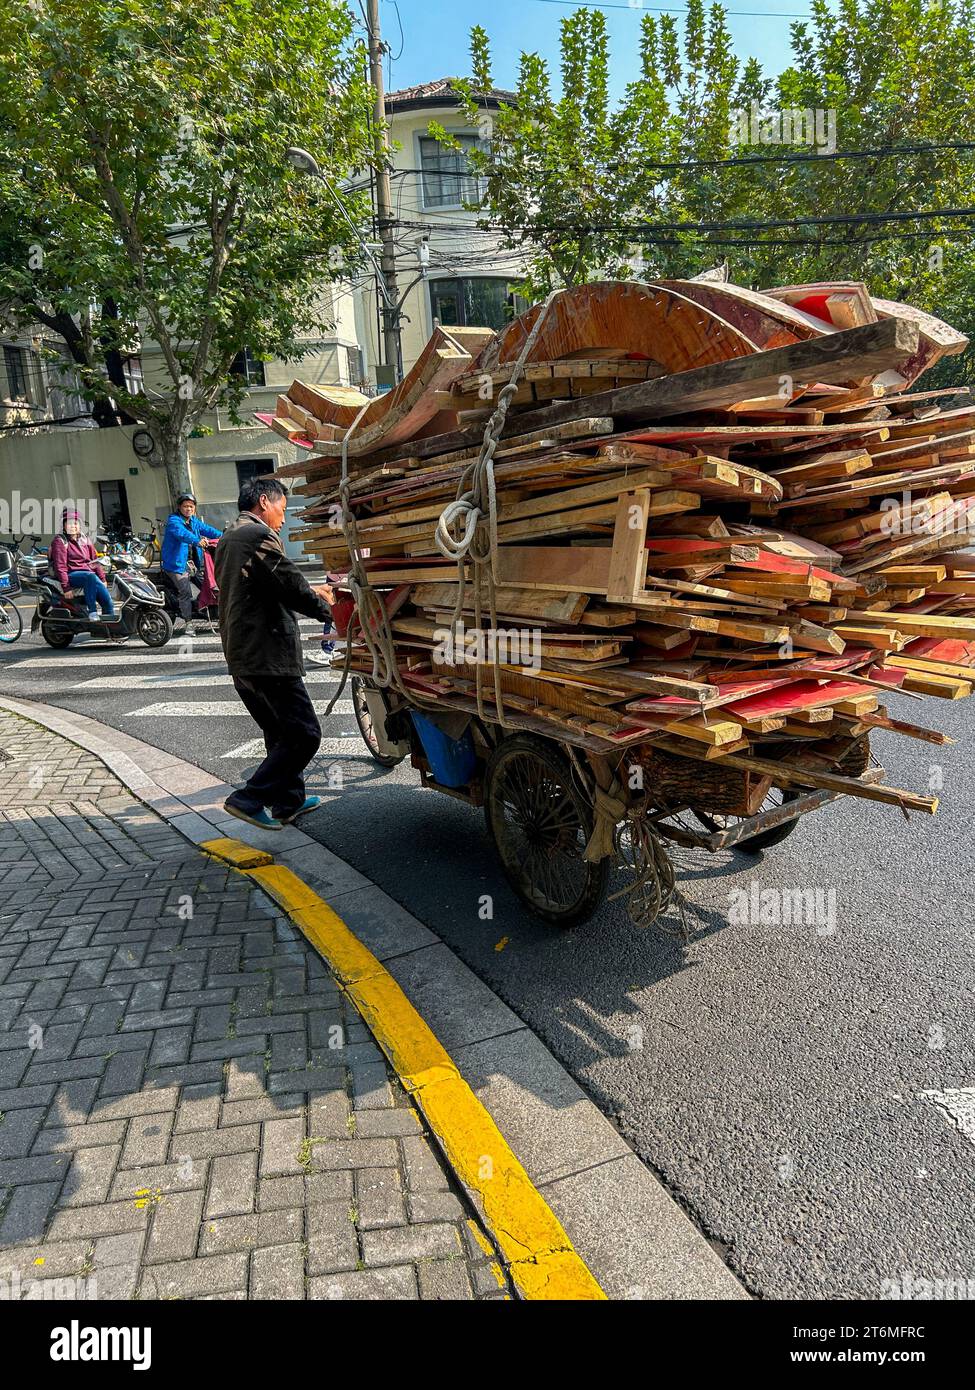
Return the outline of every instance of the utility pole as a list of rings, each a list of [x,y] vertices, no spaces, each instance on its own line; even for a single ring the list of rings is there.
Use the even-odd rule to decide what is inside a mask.
[[[367,0],[367,17],[370,78],[376,94],[374,125],[374,146],[376,161],[376,197],[379,235],[382,246],[381,263],[386,292],[382,297],[384,361],[388,371],[388,380],[378,383],[392,386],[401,379],[402,365],[398,297],[392,218],[391,183],[389,173],[390,153],[386,123],[383,54],[380,31],[379,0]]]

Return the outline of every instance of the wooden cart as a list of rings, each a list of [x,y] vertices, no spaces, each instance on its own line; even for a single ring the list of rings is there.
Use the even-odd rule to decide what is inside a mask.
[[[395,767],[408,756],[423,786],[484,809],[487,829],[509,883],[525,905],[537,916],[559,928],[587,921],[605,899],[613,869],[630,872],[631,886],[622,888],[631,917],[641,925],[649,925],[668,907],[676,884],[661,842],[710,851],[729,849],[755,855],[789,837],[801,817],[837,799],[841,792],[777,787],[771,780],[714,763],[697,763],[667,754],[651,742],[628,746],[617,769],[570,741],[529,728],[505,729],[472,713],[469,721],[478,763],[472,779],[463,787],[447,787],[436,782],[409,714],[411,704],[355,675],[350,685],[357,724],[372,757],[383,767]],[[851,739],[837,760],[837,772],[867,785],[883,780],[883,768],[871,767],[867,733]],[[586,854],[593,841],[601,790],[615,771],[616,808],[622,812],[599,857]],[[772,760],[789,746],[780,743],[766,749]]]

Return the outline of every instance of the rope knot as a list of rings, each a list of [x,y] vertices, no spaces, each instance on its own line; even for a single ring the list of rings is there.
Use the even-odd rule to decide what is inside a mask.
[[[583,855],[585,862],[598,862],[615,852],[615,832],[617,824],[626,817],[629,808],[624,789],[618,778],[614,777],[608,789],[594,786],[594,821],[593,830]]]

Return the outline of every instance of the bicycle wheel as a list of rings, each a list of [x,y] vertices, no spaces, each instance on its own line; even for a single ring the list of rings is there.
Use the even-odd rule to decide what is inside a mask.
[[[797,829],[800,821],[796,818],[737,842],[733,849],[747,855],[757,854],[785,840]],[[709,814],[701,810],[694,810],[692,814],[709,834],[733,828],[748,818],[734,815]],[[805,793],[801,790],[772,787],[757,814],[767,813],[801,797]]]
[[[361,677],[353,676],[350,683],[354,714],[359,731],[368,750],[372,757],[381,767],[392,768],[402,762],[405,755],[387,754],[381,753],[370,709],[365,699],[366,686]]]
[[[23,627],[23,618],[19,609],[10,599],[0,599],[0,642],[7,643],[12,643],[20,637]]]

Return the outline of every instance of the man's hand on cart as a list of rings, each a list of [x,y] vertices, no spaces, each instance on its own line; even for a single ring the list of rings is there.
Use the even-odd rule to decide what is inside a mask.
[[[312,586],[315,593],[323,600],[331,606],[335,601],[335,594],[334,587],[330,584],[326,583],[318,586]]]

